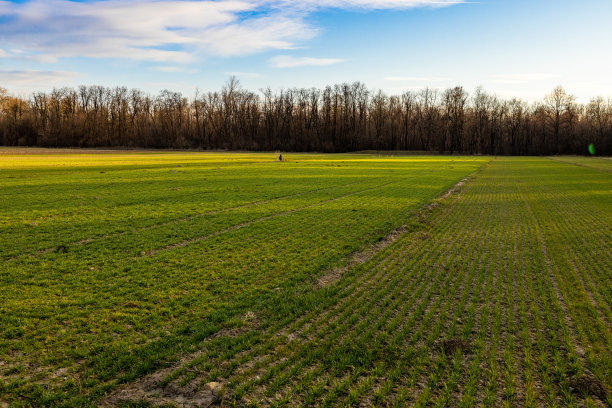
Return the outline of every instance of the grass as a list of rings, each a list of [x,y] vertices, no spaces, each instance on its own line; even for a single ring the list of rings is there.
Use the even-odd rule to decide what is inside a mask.
[[[18,406],[69,406],[178,404],[185,399],[244,406],[611,406],[612,376],[612,183],[605,160],[576,158],[382,157],[371,155],[289,155],[283,164],[264,154],[124,153],[48,155],[6,150],[0,166],[2,269],[0,276],[0,351],[0,400]],[[318,278],[332,271],[344,272],[323,286]],[[437,199],[456,183],[467,178],[466,183]],[[381,239],[394,230],[393,239]]]

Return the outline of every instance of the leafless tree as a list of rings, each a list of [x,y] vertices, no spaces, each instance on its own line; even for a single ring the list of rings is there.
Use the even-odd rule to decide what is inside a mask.
[[[576,103],[575,98],[557,86],[541,103],[529,104],[517,99],[503,100],[478,88],[470,98],[462,86],[440,91],[429,88],[416,92],[409,91],[397,96],[369,90],[360,82],[340,84],[319,89],[285,89],[275,92],[268,88],[257,94],[242,88],[238,80],[232,76],[219,92],[197,92],[191,100],[176,92],[165,90],[154,97],[136,89],[81,86],[76,89],[60,88],[47,93],[35,92],[28,98],[19,98],[0,88],[0,142],[5,145],[132,147],[320,151],[338,152],[367,149],[416,150],[478,154],[537,154],[586,153],[589,142],[595,144],[598,154],[612,154],[612,103],[600,97],[594,98],[585,106]]]

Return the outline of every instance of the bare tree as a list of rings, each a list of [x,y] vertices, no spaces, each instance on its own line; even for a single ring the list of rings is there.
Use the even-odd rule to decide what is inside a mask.
[[[7,90],[0,89],[0,142],[7,145],[74,146],[134,146],[168,148],[328,151],[333,152],[367,149],[446,151],[479,154],[537,154],[584,153],[589,143],[595,143],[599,154],[612,154],[612,103],[600,97],[594,98],[585,106],[578,103],[559,86],[545,97],[543,103],[528,104],[517,99],[502,100],[478,87],[470,99],[462,87],[451,88],[441,93],[429,88],[396,96],[369,90],[361,83],[345,83],[320,89],[288,89],[275,92],[268,88],[257,94],[241,88],[238,80],[232,76],[219,92],[196,93],[194,98],[189,100],[179,93],[165,90],[154,96],[135,89],[88,86],[55,89],[48,93],[36,92],[26,99],[11,95]]]
[[[575,97],[566,93],[566,92],[561,86],[557,86],[552,92],[544,97],[544,102],[548,113],[551,126],[553,130],[553,150],[556,154],[561,152],[560,136],[564,123],[564,115],[569,107],[573,104]]]

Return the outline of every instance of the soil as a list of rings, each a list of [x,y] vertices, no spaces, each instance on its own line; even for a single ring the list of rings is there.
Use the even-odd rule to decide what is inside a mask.
[[[161,385],[165,377],[173,371],[177,366],[173,366],[166,369],[160,370],[140,380],[125,387],[118,389],[105,399],[101,401],[100,406],[105,407],[114,407],[126,402],[146,402],[154,406],[169,405],[185,408],[206,408],[215,406],[223,398],[223,385],[218,382],[210,382],[200,387],[196,381],[181,386],[173,382],[165,386]],[[197,355],[191,355],[182,360],[182,363],[197,357]]]
[[[343,266],[329,271],[318,278],[315,287],[319,288],[327,286],[339,280],[346,271],[355,266],[364,263],[374,256],[378,252],[392,244],[397,238],[407,231],[407,227],[404,225],[392,231],[375,244],[369,246],[362,251],[354,253],[347,263]]]
[[[439,350],[444,351],[445,354],[450,355],[454,354],[457,350],[464,354],[469,354],[472,350],[472,346],[467,342],[462,339],[452,338],[449,339],[438,341],[436,345]]]
[[[574,377],[569,380],[569,385],[573,393],[580,395],[589,395],[594,396],[598,398],[602,401],[606,401],[607,397],[607,391],[605,387],[602,382],[590,375],[584,375],[582,376]]]

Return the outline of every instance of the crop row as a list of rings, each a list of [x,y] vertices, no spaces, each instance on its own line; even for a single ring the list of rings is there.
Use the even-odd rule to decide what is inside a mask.
[[[253,313],[235,321],[234,329],[223,331],[197,346],[198,352],[174,368],[166,370],[156,389],[172,389],[180,397],[182,390],[204,389],[212,380],[224,385],[223,399],[258,406],[490,406],[606,406],[612,402],[609,394],[611,373],[610,282],[610,204],[603,192],[611,191],[610,181],[599,172],[541,159],[499,159],[465,186],[461,192],[430,211],[402,237],[368,261],[350,269],[340,281],[328,287],[278,294],[277,302],[253,311],[259,322],[253,323]],[[129,388],[135,396],[149,401],[154,396],[137,382]]]

